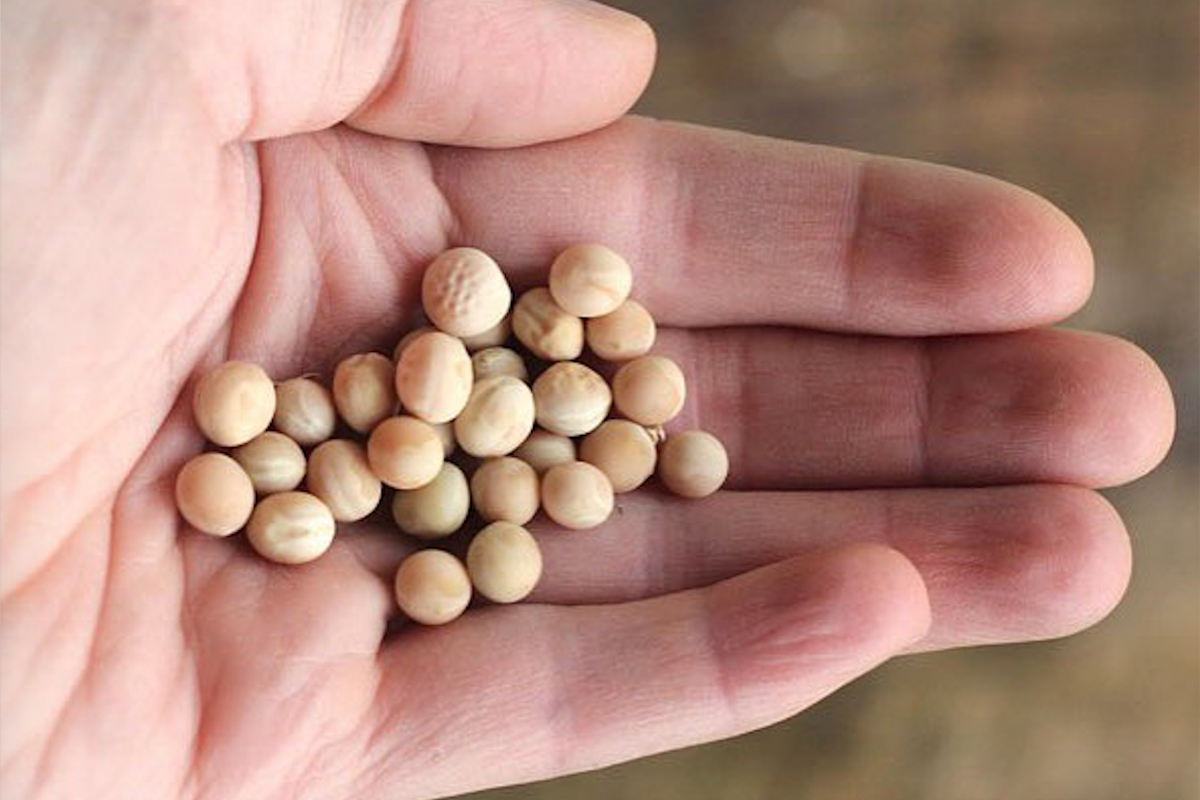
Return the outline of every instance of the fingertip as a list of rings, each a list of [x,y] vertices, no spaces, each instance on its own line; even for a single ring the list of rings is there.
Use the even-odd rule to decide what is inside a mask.
[[[844,637],[861,651],[876,653],[881,659],[899,651],[921,639],[928,633],[932,620],[929,596],[923,579],[915,565],[899,551],[879,543],[863,542],[845,546],[829,554],[821,568],[824,580],[828,581],[827,598],[833,613],[842,614]]]
[[[655,37],[649,25],[637,16],[587,0],[524,0],[499,6],[489,0],[461,0],[450,5],[427,0],[409,0],[404,48],[368,102],[355,110],[348,123],[368,132],[435,143],[481,147],[514,147],[563,138],[599,128],[623,115],[638,98],[649,80],[655,57]]]
[[[1091,388],[1091,392],[1079,392],[1074,399],[1078,415],[1074,430],[1068,432],[1083,457],[1078,460],[1079,475],[1063,479],[1093,487],[1115,486],[1138,479],[1153,470],[1166,456],[1174,440],[1176,411],[1171,388],[1162,370],[1148,354],[1136,345],[1119,338],[1099,333],[1077,333],[1079,348],[1076,360],[1077,368],[1084,371],[1081,385]]]
[[[924,582],[914,565],[898,551],[875,543],[855,543],[821,553],[795,557],[717,586],[719,614],[714,624],[720,652],[744,686],[768,687],[788,684],[804,674],[807,688],[824,691],[877,664],[924,637],[931,624],[930,603]]]
[[[954,168],[899,159],[870,158],[862,166],[852,258],[856,280],[873,286],[854,287],[851,296],[862,301],[882,295],[891,297],[909,295],[910,304],[904,324],[915,333],[964,333],[1014,330],[1058,321],[1079,309],[1092,293],[1093,258],[1090,246],[1079,226],[1057,207],[1040,196],[1002,180]],[[954,323],[946,325],[946,304],[952,304]]]
[[[963,276],[978,281],[981,286],[992,285],[992,291],[977,294],[980,314],[991,316],[991,329],[1002,330],[1055,323],[1078,311],[1090,297],[1094,281],[1094,261],[1091,246],[1079,225],[1053,203],[1028,190],[995,178],[973,176],[974,196],[965,204],[953,259],[959,263],[977,263],[980,271],[968,270]]]

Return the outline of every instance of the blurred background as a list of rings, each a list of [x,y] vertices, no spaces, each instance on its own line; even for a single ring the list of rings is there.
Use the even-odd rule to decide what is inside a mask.
[[[1093,301],[1068,324],[1119,334],[1147,349],[1168,372],[1179,407],[1179,436],[1167,463],[1150,477],[1108,494],[1124,515],[1134,540],[1135,570],[1128,598],[1109,619],[1093,630],[1063,641],[945,653],[895,661],[790,722],[736,739],[547,783],[473,795],[472,800],[974,800],[1189,800],[1200,796],[1200,160],[1200,5],[1190,0],[616,0],[655,25],[661,45],[657,73],[638,111],[644,114],[946,163],[999,176],[1050,197],[1082,225],[1096,250],[1097,286]]]

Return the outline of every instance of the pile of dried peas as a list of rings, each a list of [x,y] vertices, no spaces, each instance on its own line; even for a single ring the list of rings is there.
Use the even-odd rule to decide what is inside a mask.
[[[336,367],[331,391],[311,376],[297,377],[275,384],[259,365],[237,361],[223,363],[199,379],[192,399],[196,422],[209,441],[229,452],[207,451],[184,464],[174,487],[180,513],[197,531],[223,537],[244,529],[254,551],[279,564],[302,564],[318,558],[331,546],[337,523],[363,520],[383,502],[385,487],[392,489],[391,514],[401,532],[421,540],[442,540],[465,528],[472,507],[486,525],[472,537],[465,565],[450,553],[430,546],[403,559],[394,580],[397,605],[413,621],[434,626],[462,615],[475,592],[495,603],[512,603],[527,597],[541,578],[542,560],[537,542],[524,527],[540,510],[564,529],[590,529],[603,523],[613,511],[615,494],[634,490],[656,473],[669,491],[689,499],[709,496],[723,484],[729,467],[724,447],[712,434],[697,430],[666,434],[662,428],[680,413],[686,398],[685,376],[672,359],[649,354],[657,335],[654,319],[630,294],[633,274],[624,258],[604,246],[589,244],[568,247],[552,263],[548,286],[526,291],[515,303],[502,269],[483,251],[462,247],[443,252],[427,267],[422,286],[423,311],[431,324],[406,334],[390,358],[375,352],[349,356]],[[611,384],[578,360],[586,345],[599,359],[620,364]],[[352,438],[334,438],[341,418]],[[472,474],[448,459],[458,450],[457,458]]]

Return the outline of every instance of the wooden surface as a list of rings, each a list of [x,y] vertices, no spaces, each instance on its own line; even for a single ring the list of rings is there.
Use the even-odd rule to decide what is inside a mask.
[[[573,778],[477,795],[477,800],[1184,800],[1200,796],[1200,433],[1200,269],[1200,124],[1196,0],[1004,0],[830,0],[808,3],[756,0],[620,0],[655,24],[660,40],[660,65],[639,112],[766,134],[938,161],[993,174],[1027,186],[1053,199],[1079,221],[1094,245],[1098,267],[1096,296],[1072,323],[1132,338],[1164,364],[1177,394],[1180,436],[1166,466],[1149,478],[1108,494],[1124,514],[1135,541],[1135,576],[1126,602],[1096,630],[1059,642],[948,653],[896,661],[796,719],[759,733]]]

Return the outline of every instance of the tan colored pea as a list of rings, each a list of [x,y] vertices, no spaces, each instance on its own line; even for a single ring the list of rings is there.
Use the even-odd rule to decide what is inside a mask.
[[[334,376],[332,392],[338,412],[350,427],[359,433],[367,434],[382,420],[396,413],[398,404],[395,388],[395,371],[393,363],[384,355],[377,353],[367,353],[351,356],[339,363]]]
[[[215,368],[200,379],[193,394],[193,410],[198,427],[210,441],[220,446],[231,447],[246,443],[267,429],[275,412],[276,400],[275,387],[267,373],[259,366],[248,362],[228,361]]]
[[[528,436],[534,424],[534,402],[531,390],[524,382],[510,376],[497,376],[478,382],[474,387],[467,405],[454,422],[455,438],[466,453],[481,458],[507,455],[517,448]]]
[[[661,448],[658,466],[658,474],[669,491],[680,496],[690,498],[701,498],[713,494],[722,486],[728,475],[728,458],[724,447],[716,437],[704,431],[693,430],[672,435]]]
[[[404,559],[397,572],[394,584],[395,596],[400,609],[413,621],[426,625],[441,625],[457,619],[468,607],[472,593],[469,575],[463,563],[449,553],[434,548],[416,552]]]
[[[576,447],[573,439],[538,428],[532,431],[527,439],[514,451],[513,456],[529,464],[540,477],[550,467],[563,463],[569,463],[576,460]]]
[[[528,382],[528,370],[523,358],[516,351],[502,347],[491,347],[475,353],[472,357],[472,364],[475,382],[499,375],[508,375],[524,382]]]
[[[546,430],[565,436],[579,436],[594,430],[606,418],[612,402],[612,394],[608,385],[600,375],[586,366],[577,362],[560,362],[551,366],[534,381],[533,388],[537,423]]]
[[[644,427],[626,420],[608,420],[582,440],[579,450],[579,458],[599,468],[609,479],[615,493],[630,492],[644,483],[654,472],[657,456],[655,442]]]
[[[398,397],[405,411],[429,423],[441,423],[453,420],[461,411],[468,399],[473,382],[472,360],[462,342],[454,337],[436,330],[417,337],[404,350],[396,368],[395,380]]]
[[[475,508],[482,518],[490,522],[503,521],[523,526],[534,517],[539,507],[539,477],[530,465],[514,457],[500,457],[487,460],[477,468],[470,480],[470,495]]]
[[[439,473],[444,462],[444,447],[437,433],[429,424],[410,416],[399,416],[386,419],[373,430],[369,438],[367,447],[368,461],[373,472],[387,485],[397,489],[416,489],[435,479]]]
[[[178,474],[175,485],[176,504],[182,516],[192,527],[205,534],[221,537],[230,535],[242,528],[250,517],[253,509],[255,492],[250,478],[235,460],[223,454],[210,452],[199,455],[188,461]]]
[[[437,539],[449,536],[461,528],[470,510],[470,498],[467,481],[461,470],[455,464],[445,463],[434,480],[418,489],[396,492],[393,498],[392,509],[393,518],[401,530],[410,535],[424,539]]]
[[[581,460],[567,464],[560,464],[549,469],[542,478],[541,493],[542,507],[550,518],[561,526],[573,529],[587,529],[596,527],[605,521],[612,512],[614,504],[613,488],[606,475],[596,467]]]
[[[454,437],[453,422],[446,422],[430,425],[437,435],[443,446],[444,457],[448,458],[455,452],[457,445]]]
[[[259,502],[250,518],[246,531],[250,545],[264,558],[278,563],[295,565],[310,562],[324,554],[333,542],[335,531],[335,521],[328,507],[316,497],[304,492],[289,491],[270,495]]]
[[[267,431],[245,444],[233,450],[231,454],[249,477],[258,495],[265,495],[295,489],[305,477],[306,461],[304,453],[296,442],[284,434],[273,431]]]
[[[372,513],[379,505],[382,495],[382,483],[373,471],[368,461],[366,452],[360,443],[348,440],[336,439],[322,443],[310,454],[308,467],[307,490],[327,504],[336,521],[348,522],[360,520]]]
[[[511,290],[500,268],[493,259],[481,251],[473,248],[462,247],[444,251],[426,268],[421,291],[426,315],[437,328],[457,337],[470,337],[485,333],[498,324],[509,311],[512,299]]]
[[[656,339],[656,324],[647,310],[635,300],[628,299],[610,313],[586,320],[585,331],[587,344],[598,357],[613,362],[625,361],[642,356],[650,351]]]
[[[674,361],[662,356],[643,356],[622,366],[615,375],[612,387],[614,402],[621,414],[634,421],[646,426],[662,425],[675,417],[682,410],[686,397],[686,383],[683,373]]]
[[[393,361],[398,363],[406,347],[418,337],[437,330],[434,326],[424,325],[413,330],[404,335],[397,344],[393,351]]]
[[[273,421],[274,428],[289,437],[298,444],[305,447],[313,446],[328,439],[334,434],[337,418],[333,397],[329,390],[315,380],[307,377],[296,377],[280,383],[276,388],[276,405]]]
[[[513,311],[512,322],[513,333],[520,342],[537,357],[549,361],[560,361],[576,359],[582,352],[584,341],[584,327],[581,319],[566,312],[557,305],[546,288],[535,288],[524,293],[519,299]]]
[[[511,335],[511,314],[507,314],[502,320],[491,328],[477,335],[462,338],[463,343],[469,352],[474,353],[488,348],[502,346],[507,342]]]
[[[584,318],[601,316],[612,312],[626,300],[632,287],[632,272],[627,261],[609,248],[596,244],[582,244],[566,248],[552,263],[549,276],[549,290],[559,306],[569,313]]]
[[[522,526],[500,521],[488,525],[475,536],[468,550],[467,567],[474,589],[489,600],[498,603],[513,603],[522,600],[532,592],[540,579],[543,563],[539,546],[533,536]]]

